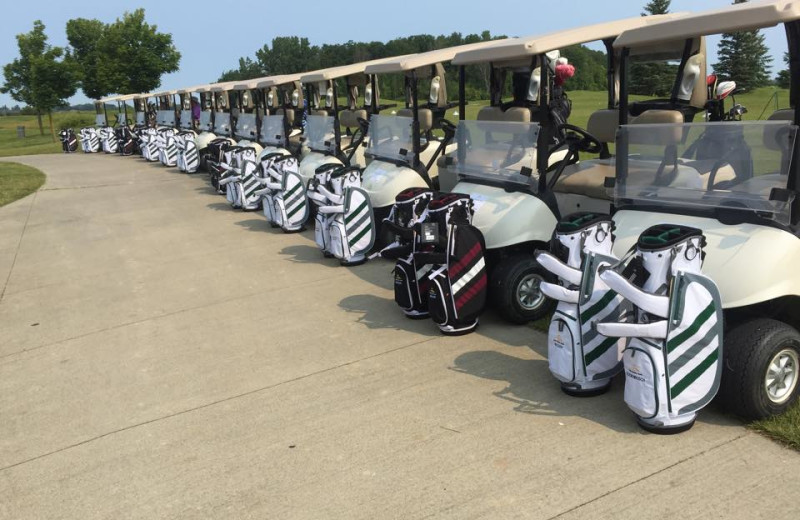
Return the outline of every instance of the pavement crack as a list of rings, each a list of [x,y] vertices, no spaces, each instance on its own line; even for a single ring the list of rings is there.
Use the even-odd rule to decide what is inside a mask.
[[[0,304],[2,303],[15,266],[25,232],[27,228],[28,224],[39,190],[37,190],[33,195],[23,226],[10,268],[1,293],[0,294]]]
[[[251,390],[165,415],[107,432],[51,451],[0,468],[0,473],[75,448],[121,433],[202,410],[274,389],[278,387],[307,379],[362,362],[423,344],[437,339],[437,337],[430,337],[405,345],[345,362],[326,368],[269,385]]]
[[[658,475],[684,463],[716,450],[752,434],[750,432],[746,432],[733,438],[708,448],[698,453],[693,454],[673,463],[651,473],[614,489],[608,491],[547,519],[552,520],[562,517],[597,501]]]

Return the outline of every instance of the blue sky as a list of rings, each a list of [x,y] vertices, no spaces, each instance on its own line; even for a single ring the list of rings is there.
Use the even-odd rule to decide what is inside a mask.
[[[176,88],[215,81],[223,70],[234,68],[240,55],[253,56],[255,51],[276,36],[296,35],[308,37],[312,44],[341,43],[349,40],[384,41],[397,37],[418,34],[478,33],[484,30],[511,36],[531,35],[638,15],[647,0],[568,0],[548,1],[540,0],[516,1],[508,0],[441,2],[426,0],[404,0],[399,6],[384,0],[347,2],[304,0],[284,2],[266,1],[248,1],[226,2],[199,0],[186,2],[141,0],[135,2],[83,0],[71,2],[46,0],[29,4],[17,1],[5,1],[0,19],[0,64],[8,63],[17,56],[15,34],[30,31],[34,20],[41,19],[53,45],[66,45],[65,24],[71,18],[96,18],[109,23],[126,11],[144,6],[148,22],[156,24],[160,31],[171,33],[182,56],[180,71],[162,78],[162,88]],[[708,9],[728,5],[730,0],[672,0],[672,12]],[[782,66],[782,56],[786,46],[782,27],[764,30],[774,58],[773,65]],[[717,39],[709,39],[710,63],[715,61]],[[15,104],[8,95],[0,94],[0,104]],[[82,102],[87,99],[79,92],[71,102]]]

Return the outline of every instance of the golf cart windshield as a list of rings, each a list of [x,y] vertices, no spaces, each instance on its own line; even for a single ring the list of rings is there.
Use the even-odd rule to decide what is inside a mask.
[[[254,139],[256,136],[256,127],[257,129],[256,116],[254,113],[241,113],[238,117],[236,123],[236,129],[235,134],[239,137],[246,139]]]
[[[471,178],[480,178],[492,181],[511,182],[536,188],[536,184],[531,178],[531,174],[535,167],[535,152],[540,126],[534,123],[463,120],[459,122],[456,134],[458,146],[456,169],[460,177]]]
[[[213,129],[211,120],[212,112],[210,111],[202,111],[200,115],[200,128],[204,131],[210,131]]]
[[[742,122],[643,125],[626,125],[620,128],[617,141],[616,180],[614,191],[615,204],[619,207],[626,205],[687,207],[705,209],[725,209],[745,211],[785,224],[790,223],[790,207],[794,196],[787,191],[789,164],[798,128],[787,121],[754,121]]]
[[[325,115],[307,115],[307,126],[305,131],[307,136],[307,144],[312,151],[326,153],[335,153],[334,117]]]
[[[215,112],[214,117],[214,132],[218,134],[228,134],[230,129],[230,114],[226,112]]]
[[[191,110],[183,109],[180,114],[180,126],[185,129],[190,129],[192,126]]]
[[[281,115],[274,115],[264,116],[262,120],[261,133],[262,140],[266,145],[283,146],[285,142],[284,115],[280,114]]]
[[[141,126],[145,125],[145,113],[140,111],[139,111],[137,112],[136,113],[136,124]]]
[[[102,113],[96,114],[94,123],[98,126],[104,126],[106,123],[105,115]]]
[[[412,156],[412,119],[408,117],[372,115],[370,120],[369,131],[369,142],[367,153],[379,159],[385,159],[397,161],[411,162]]]

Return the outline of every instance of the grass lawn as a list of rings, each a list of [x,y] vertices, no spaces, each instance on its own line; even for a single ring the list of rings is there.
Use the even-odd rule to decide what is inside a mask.
[[[782,415],[755,422],[748,425],[753,429],[762,433],[796,450],[800,451],[800,403],[796,403],[790,410]]]
[[[45,180],[45,175],[37,169],[17,163],[0,161],[0,207],[26,196],[34,192],[44,184]]]
[[[54,143],[49,130],[49,123],[47,117],[43,115],[43,122],[45,135],[40,135],[36,116],[4,116],[0,117],[0,157],[54,153],[61,153],[61,144],[57,136]],[[57,133],[62,127],[70,127],[76,131],[81,127],[94,124],[94,112],[88,111],[69,111],[53,113],[54,126]],[[17,138],[16,126],[24,126],[26,138],[21,139]]]

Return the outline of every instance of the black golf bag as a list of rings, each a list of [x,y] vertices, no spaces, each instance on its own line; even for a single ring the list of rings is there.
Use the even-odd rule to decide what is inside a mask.
[[[234,145],[229,138],[218,138],[211,141],[207,147],[206,162],[212,187],[216,190],[218,194],[226,194],[226,188],[219,185],[220,176],[225,172],[221,165],[224,161],[224,153]]]
[[[60,139],[62,144],[62,150],[66,153],[73,153],[77,151],[78,145],[78,140],[73,130],[71,129],[62,129],[59,134]]]
[[[124,156],[129,156],[138,152],[138,138],[128,126],[123,126],[118,129],[118,136],[119,146],[118,144],[119,153]]]
[[[433,244],[433,251],[414,253],[416,265],[433,264],[427,277],[431,286],[428,291],[428,312],[445,335],[458,335],[470,333],[478,326],[478,318],[485,306],[487,290],[487,275],[484,257],[485,243],[482,233],[472,225],[473,203],[469,195],[452,193],[438,194],[429,204],[424,221],[419,226],[419,240],[422,245]]]
[[[383,220],[382,227],[384,234],[394,236],[393,241],[378,253],[382,257],[396,261],[394,275],[395,300],[408,318],[415,319],[428,318],[428,294],[430,282],[427,276],[432,266],[431,264],[417,264],[416,253],[432,252],[435,247],[431,244],[422,244],[418,239],[419,222],[423,219],[429,204],[435,193],[427,188],[410,188],[398,194],[388,217]]]

